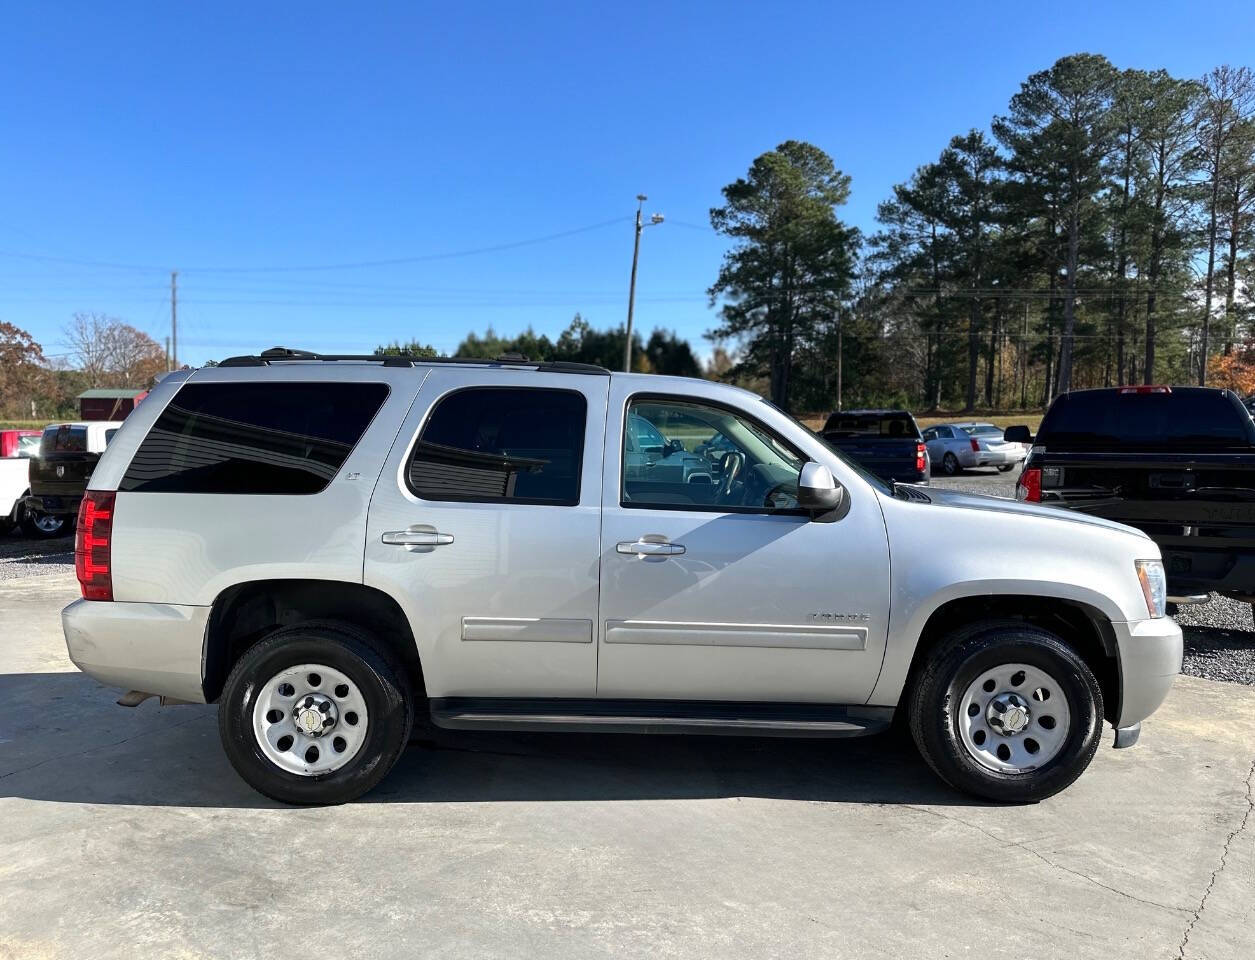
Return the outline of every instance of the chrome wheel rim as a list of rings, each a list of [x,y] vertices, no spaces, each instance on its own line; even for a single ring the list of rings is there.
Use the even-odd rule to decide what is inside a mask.
[[[970,756],[984,768],[1001,773],[1023,773],[1042,767],[1059,755],[1069,734],[1071,718],[1067,697],[1057,680],[1041,667],[1020,663],[1008,663],[986,670],[969,684],[960,702],[958,720],[961,739]]]
[[[33,523],[41,532],[48,533],[53,533],[59,530],[63,526],[65,522],[64,518],[55,515],[42,513],[34,513],[32,516]]]
[[[368,727],[368,713],[365,700],[357,684],[344,672],[322,664],[305,664],[285,668],[259,687],[253,710],[253,728],[258,743],[266,758],[285,771],[303,776],[325,775],[344,767],[359,753],[365,741]]]

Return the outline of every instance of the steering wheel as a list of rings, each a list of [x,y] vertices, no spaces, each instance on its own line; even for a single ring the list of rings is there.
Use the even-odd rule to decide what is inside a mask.
[[[724,497],[730,496],[734,482],[744,466],[745,460],[744,455],[738,451],[729,451],[723,455],[720,461],[720,469],[721,477],[719,495]]]

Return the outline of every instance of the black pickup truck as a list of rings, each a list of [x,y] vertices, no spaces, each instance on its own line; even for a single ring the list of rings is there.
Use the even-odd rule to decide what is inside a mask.
[[[852,459],[868,471],[886,481],[904,483],[926,484],[929,479],[929,462],[926,448],[917,424],[912,415],[904,410],[875,409],[833,412],[828,418],[820,434],[827,444]]]
[[[1061,395],[1051,405],[1034,439],[1026,426],[1009,428],[1006,439],[1034,443],[1017,486],[1017,499],[1064,507],[1121,522],[1142,529],[1158,544],[1163,555],[1170,595],[1175,602],[1198,602],[1211,590],[1248,602],[1255,601],[1255,423],[1239,398],[1228,390],[1192,387],[1141,386],[1077,391]]]

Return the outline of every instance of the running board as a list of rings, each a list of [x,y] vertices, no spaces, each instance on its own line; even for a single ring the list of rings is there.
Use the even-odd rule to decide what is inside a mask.
[[[890,707],[882,707],[707,701],[483,698],[431,698],[430,703],[432,721],[441,728],[463,730],[491,730],[694,734],[801,737],[853,737],[883,732],[891,726],[894,710]]]

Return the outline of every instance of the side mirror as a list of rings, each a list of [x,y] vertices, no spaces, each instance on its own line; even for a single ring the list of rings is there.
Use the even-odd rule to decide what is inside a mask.
[[[684,451],[684,447],[683,442],[677,439],[672,439],[667,441],[664,451],[664,457],[674,453],[680,453]]]
[[[1004,433],[1004,440],[1010,442],[1016,442],[1031,445],[1033,440],[1033,436],[1026,425],[1016,425],[1007,428]]]
[[[843,501],[844,489],[837,482],[828,467],[812,461],[804,464],[799,473],[797,499],[800,508],[816,512],[827,512],[838,508]]]

